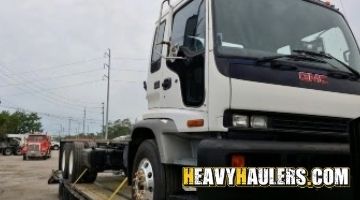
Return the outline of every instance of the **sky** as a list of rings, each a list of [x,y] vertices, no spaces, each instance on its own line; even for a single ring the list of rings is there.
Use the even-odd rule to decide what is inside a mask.
[[[63,128],[66,134],[69,129],[69,118],[72,117],[70,133],[82,132],[82,120],[85,108],[87,121],[85,131],[93,132],[100,131],[102,122],[102,114],[101,103],[106,101],[106,81],[103,77],[107,70],[102,66],[106,61],[104,54],[109,47],[112,52],[110,106],[110,120],[129,118],[133,121],[141,116],[147,109],[146,94],[141,84],[146,78],[149,62],[154,25],[159,13],[159,9],[161,0],[0,0],[0,97],[1,105],[0,110],[9,110],[22,109],[28,112],[34,111],[40,114],[46,132],[57,134]],[[360,41],[360,0],[351,0],[334,0],[335,4],[344,12],[358,41]]]

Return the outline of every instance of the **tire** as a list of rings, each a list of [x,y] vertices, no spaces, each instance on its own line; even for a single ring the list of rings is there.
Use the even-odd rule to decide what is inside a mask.
[[[61,153],[62,156],[61,161],[61,169],[63,172],[63,179],[68,179],[69,175],[69,158],[70,152],[72,148],[72,144],[70,143],[66,143],[64,146],[64,147]]]
[[[27,157],[24,153],[23,158],[24,162],[25,161],[29,159]]]
[[[133,176],[132,185],[132,196],[135,200],[140,190],[144,189],[143,190],[147,191],[146,194],[147,195],[152,192],[153,200],[166,200],[166,184],[165,171],[163,166],[161,163],[159,154],[157,146],[154,140],[145,140],[139,147],[137,151],[134,159],[134,163],[132,171],[132,178]],[[146,188],[142,186],[143,184],[139,182],[142,178],[139,174],[140,170],[141,172],[140,168],[143,169],[146,185],[151,183],[151,178],[152,182],[153,188]],[[152,171],[152,175],[150,179],[149,171]],[[151,200],[151,195],[144,198],[146,199],[148,198]],[[151,168],[153,170],[148,170],[150,166]]]
[[[86,168],[83,163],[82,155],[82,151],[84,148],[85,144],[80,142],[76,142],[74,143],[73,144],[72,151],[73,155],[70,159],[72,158],[74,160],[69,160],[70,164],[71,162],[74,163],[68,167],[74,167],[71,169],[69,168],[69,175],[69,179],[73,184],[83,172]],[[88,169],[87,171],[78,182],[81,183],[92,183],[96,180],[97,176],[97,172],[91,169]]]
[[[10,148],[5,148],[3,151],[3,155],[5,156],[9,156],[13,154],[13,150]]]
[[[15,154],[18,156],[22,155],[21,148],[19,148],[21,147],[17,148]]]

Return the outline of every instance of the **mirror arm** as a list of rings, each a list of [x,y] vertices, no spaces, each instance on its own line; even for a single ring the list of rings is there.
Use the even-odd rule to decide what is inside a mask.
[[[167,45],[168,47],[172,45],[171,44],[169,41],[162,41],[162,42],[155,44],[158,45]]]
[[[185,60],[188,58],[182,57],[169,57],[163,56],[160,52],[156,51],[153,52],[155,53],[160,56],[162,56],[160,57],[166,60],[172,60],[170,59],[179,60]]]

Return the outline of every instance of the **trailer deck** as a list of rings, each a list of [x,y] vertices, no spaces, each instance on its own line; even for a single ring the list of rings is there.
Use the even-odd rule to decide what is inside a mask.
[[[108,200],[109,198],[120,184],[122,183],[125,177],[123,176],[115,176],[111,174],[101,173],[103,174],[99,174],[97,179],[94,183],[90,184],[77,184],[72,187],[72,184],[68,183],[64,184],[67,189],[76,197],[79,199],[94,200]],[[131,200],[131,189],[129,186],[125,186],[121,191],[116,194],[112,200]]]

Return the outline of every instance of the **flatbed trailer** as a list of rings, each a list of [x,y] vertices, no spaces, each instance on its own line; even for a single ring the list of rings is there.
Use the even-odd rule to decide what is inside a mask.
[[[130,187],[126,184],[126,186],[119,192],[114,194],[115,190],[117,189],[120,184],[124,181],[125,177],[116,175],[108,174],[101,174],[94,183],[73,184],[68,182],[63,183],[63,188],[67,191],[63,191],[62,195],[70,195],[74,198],[81,200],[108,200],[114,193],[112,200],[131,200],[131,191]]]
[[[59,160],[58,164],[59,170],[53,171],[52,175],[49,180],[49,183],[59,183],[59,199],[100,200],[106,200],[111,199],[116,200],[124,200],[131,199],[131,191],[125,176],[124,170],[121,168],[122,162],[121,156],[128,143],[127,140],[115,141],[88,139],[78,139],[72,140],[66,139],[60,141]],[[120,158],[118,161],[115,157]],[[95,155],[91,153],[96,152]],[[119,187],[121,183],[121,189]]]

